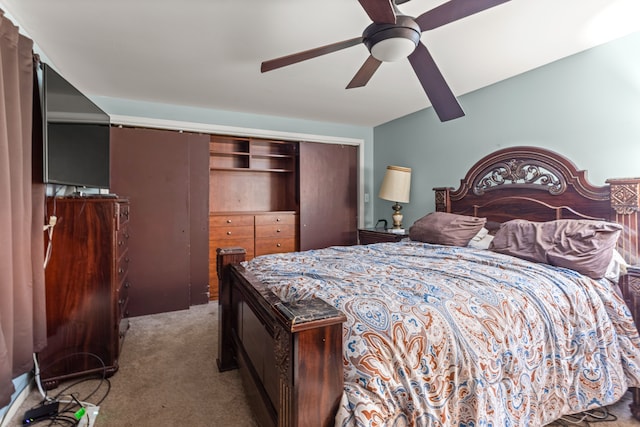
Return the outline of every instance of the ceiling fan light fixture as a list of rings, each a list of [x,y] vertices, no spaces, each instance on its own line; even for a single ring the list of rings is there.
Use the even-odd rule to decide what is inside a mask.
[[[373,57],[383,62],[394,62],[406,58],[414,51],[420,40],[421,35],[421,31],[419,27],[411,17],[404,15],[396,15],[396,24],[385,24],[373,23],[367,27],[363,33],[363,42]]]
[[[413,40],[401,37],[394,37],[380,41],[371,47],[370,52],[373,57],[384,62],[392,62],[407,58],[415,49],[417,45]]]

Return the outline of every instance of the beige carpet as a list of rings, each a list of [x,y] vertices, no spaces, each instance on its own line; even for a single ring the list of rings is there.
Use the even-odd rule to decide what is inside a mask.
[[[111,388],[100,408],[94,427],[148,427],[181,426],[200,427],[217,426],[250,427],[257,426],[253,419],[245,397],[237,370],[219,374],[215,361],[217,354],[217,302],[206,305],[194,306],[187,310],[132,318],[121,355],[119,371],[110,378]],[[25,410],[39,402],[40,394],[35,390],[18,411],[18,415],[9,426],[21,426],[21,418]],[[68,392],[77,391],[82,398],[97,387],[99,381],[91,381],[72,388]],[[88,401],[96,403],[106,392],[106,384]],[[53,396],[67,385],[63,384],[48,393]],[[38,423],[44,427],[49,423]]]
[[[217,353],[217,302],[206,305],[195,306],[187,310],[132,318],[120,360],[120,371],[110,378],[111,388],[101,405],[94,427],[170,427],[179,426],[202,427],[216,426],[225,427],[253,427],[257,426],[250,412],[237,371],[218,373],[215,361]],[[609,409],[618,417],[617,421],[591,425],[606,427],[639,427],[640,423],[629,416],[629,397]],[[40,394],[35,390],[20,408],[9,426],[21,426],[21,418],[25,411],[39,402]],[[81,398],[97,388],[99,382],[91,381],[71,388],[67,392],[77,392]],[[107,392],[106,383],[87,401],[96,402]],[[67,385],[63,384],[48,393],[54,396]],[[587,426],[587,424],[566,424],[565,425]]]

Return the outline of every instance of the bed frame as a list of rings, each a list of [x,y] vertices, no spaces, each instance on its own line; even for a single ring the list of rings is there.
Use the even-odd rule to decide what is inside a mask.
[[[289,304],[282,301],[239,264],[244,259],[245,251],[241,248],[219,248],[217,252],[220,283],[218,369],[222,371],[239,368],[255,417],[262,426],[297,427],[312,425],[332,426],[343,390],[342,326],[344,315],[321,300],[315,299]],[[510,147],[488,155],[475,164],[461,181],[460,188],[435,188],[436,210],[485,217],[490,221],[501,222],[515,218],[542,221],[567,218],[605,219],[622,224],[624,229],[619,241],[619,250],[631,265],[640,265],[637,231],[640,200],[640,178],[610,179],[604,187],[593,186],[587,180],[585,171],[579,171],[572,162],[557,153],[537,147]],[[621,288],[635,320],[640,318],[640,270],[633,269],[621,279]],[[640,420],[640,390],[633,389],[632,416]]]

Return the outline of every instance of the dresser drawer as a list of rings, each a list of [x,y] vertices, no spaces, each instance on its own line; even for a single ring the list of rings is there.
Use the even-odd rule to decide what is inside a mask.
[[[125,253],[125,256],[120,258],[117,262],[116,267],[117,283],[118,285],[122,284],[127,276],[129,267],[129,259],[127,255]]]
[[[129,203],[119,202],[121,203],[116,203],[116,230],[119,230],[124,227],[128,225],[129,219],[130,207]]]
[[[253,226],[254,222],[254,215],[210,215],[210,227],[234,226]]]
[[[129,316],[128,310],[129,296],[129,283],[127,280],[120,289],[118,293],[117,306],[117,311],[118,309],[116,320],[120,321],[124,318]]]
[[[281,224],[256,225],[255,234],[256,239],[265,238],[287,238],[295,236],[295,224]]]
[[[255,244],[255,255],[257,256],[274,253],[291,252],[295,251],[295,238],[291,237],[290,238],[274,239],[256,239]]]
[[[124,225],[117,231],[116,238],[116,248],[117,258],[121,258],[128,248],[129,242],[128,243],[129,237],[129,230],[128,225]]]
[[[211,231],[211,239],[222,242],[230,240],[243,239],[254,239],[254,230],[253,226],[248,226],[232,227],[226,226],[228,227],[214,227]]]
[[[255,225],[257,226],[275,224],[285,224],[295,226],[296,220],[296,215],[289,213],[277,213],[273,214],[255,215]]]
[[[122,303],[127,300],[128,300],[129,294],[129,290],[131,286],[131,284],[127,277],[125,277],[125,278],[120,285],[118,292],[118,300],[119,306],[123,307],[122,306]],[[122,316],[119,317],[123,317],[124,313],[123,311]]]

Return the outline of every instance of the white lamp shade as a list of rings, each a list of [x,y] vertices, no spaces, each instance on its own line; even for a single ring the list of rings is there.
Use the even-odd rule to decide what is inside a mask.
[[[410,192],[411,168],[396,166],[387,166],[384,178],[378,196],[382,199],[395,202],[406,203],[410,202]]]

